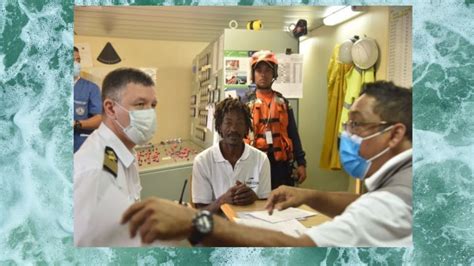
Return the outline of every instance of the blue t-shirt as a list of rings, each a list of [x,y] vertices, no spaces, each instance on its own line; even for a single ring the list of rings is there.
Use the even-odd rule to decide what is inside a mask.
[[[74,84],[74,120],[84,120],[89,118],[95,115],[102,113],[102,102],[100,90],[98,86],[92,82],[81,78]],[[93,130],[80,129],[76,130],[75,128],[74,133],[74,153],[78,150],[87,137]]]

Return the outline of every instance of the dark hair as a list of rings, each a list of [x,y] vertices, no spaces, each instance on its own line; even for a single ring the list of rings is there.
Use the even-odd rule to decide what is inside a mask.
[[[215,121],[215,128],[222,137],[221,131],[220,133],[220,128],[223,122],[225,114],[229,113],[233,111],[239,112],[244,115],[245,122],[247,126],[247,131],[251,130],[252,126],[250,110],[248,106],[240,101],[241,100],[228,97],[230,98],[226,98],[217,104],[214,115]]]
[[[131,68],[119,68],[107,74],[102,84],[102,99],[104,100],[108,98],[117,101],[121,101],[121,93],[126,86],[130,83],[140,84],[147,87],[155,85],[151,77],[142,71],[137,69]]]
[[[75,45],[74,48],[74,52],[79,52],[79,50]]]
[[[412,90],[410,89],[397,86],[392,82],[384,81],[377,81],[372,83],[367,83],[363,85],[360,95],[365,94],[374,98],[375,98],[376,102],[373,112],[380,116],[382,120],[393,123],[401,123],[405,125],[406,129],[405,136],[412,142]]]

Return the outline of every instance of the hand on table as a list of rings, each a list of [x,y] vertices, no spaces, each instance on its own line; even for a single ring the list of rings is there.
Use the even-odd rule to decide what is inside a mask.
[[[143,243],[149,244],[158,239],[161,240],[178,240],[186,238],[190,235],[192,228],[192,220],[196,212],[196,210],[182,206],[171,201],[153,197],[134,204],[129,207],[123,215],[121,224],[129,223],[130,236],[133,238],[138,233],[139,233]]]
[[[286,186],[283,185],[272,191],[266,203],[265,208],[269,213],[271,215],[274,209],[281,210],[285,209],[289,207],[297,207],[303,204],[305,200],[305,196],[304,189]]]
[[[236,187],[237,185],[236,190],[233,197],[233,204],[236,205],[246,205],[251,204],[256,201],[258,197],[254,191],[249,187],[237,180]]]

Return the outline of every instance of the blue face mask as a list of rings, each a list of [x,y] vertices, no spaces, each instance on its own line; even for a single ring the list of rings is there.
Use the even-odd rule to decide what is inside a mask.
[[[77,78],[80,74],[81,67],[79,62],[78,64],[78,62],[74,61],[73,70],[73,74],[74,78]]]
[[[363,138],[359,136],[355,135],[351,135],[346,132],[341,133],[340,146],[339,153],[341,162],[345,171],[353,177],[361,180],[365,178],[367,173],[370,168],[372,161],[376,159],[387,152],[390,148],[388,147],[368,160],[359,155],[360,151],[360,146],[363,140],[366,140],[378,136],[391,129],[394,126],[390,126],[382,131]]]

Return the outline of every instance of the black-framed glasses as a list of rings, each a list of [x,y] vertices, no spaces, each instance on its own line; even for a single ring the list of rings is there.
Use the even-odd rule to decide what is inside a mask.
[[[378,122],[361,122],[350,120],[342,124],[344,130],[347,132],[351,133],[356,132],[360,132],[360,129],[369,126],[374,126],[372,125],[379,126],[388,126],[393,124],[393,122],[382,121]]]

